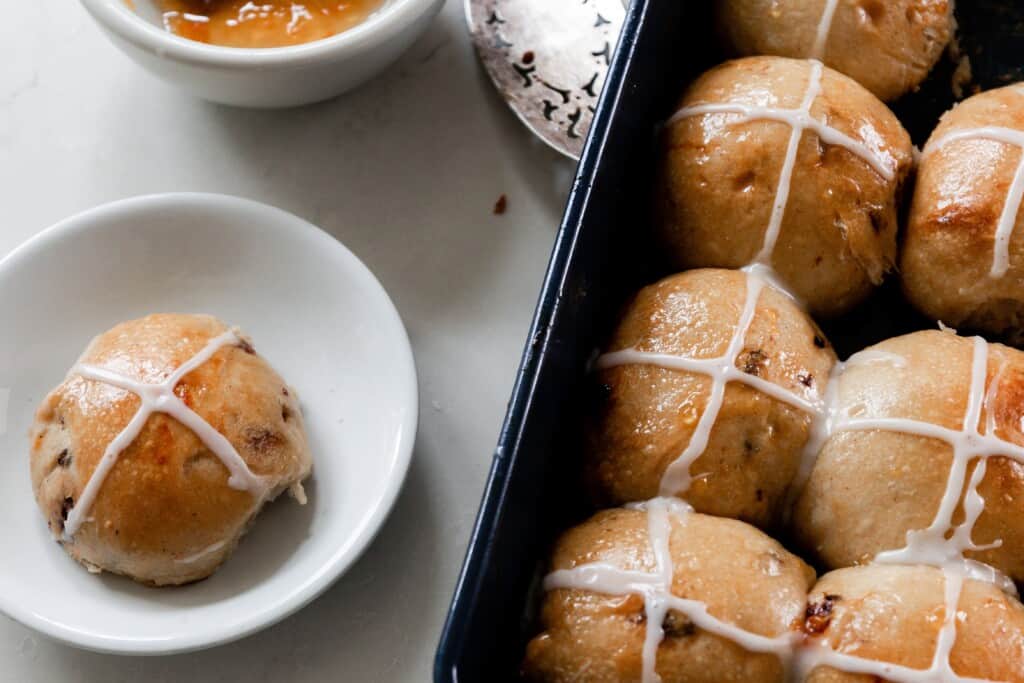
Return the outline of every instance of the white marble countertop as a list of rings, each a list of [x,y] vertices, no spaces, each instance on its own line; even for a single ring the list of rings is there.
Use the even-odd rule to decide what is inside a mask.
[[[150,681],[427,681],[444,614],[459,570],[573,167],[532,139],[505,108],[478,67],[466,33],[461,2],[452,0],[414,48],[379,79],[336,101],[296,110],[269,113],[229,109],[193,100],[145,74],[108,44],[75,1],[36,0],[7,4],[0,39],[0,257],[51,223],[95,205],[138,194],[190,190],[236,194],[285,208],[328,230],[364,260],[388,289],[409,328],[420,375],[421,421],[414,459],[405,489],[378,539],[354,568],[316,602],[282,623],[243,641],[199,653],[161,658],[123,658],[83,652],[50,641],[0,617],[0,682]],[[500,195],[508,195],[508,213],[497,217],[491,210]]]

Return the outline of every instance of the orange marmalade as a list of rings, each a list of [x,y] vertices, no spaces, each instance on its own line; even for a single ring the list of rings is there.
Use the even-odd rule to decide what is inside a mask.
[[[229,47],[264,48],[294,45],[327,38],[359,24],[383,4],[382,0],[158,0],[166,29],[175,34],[192,40]]]

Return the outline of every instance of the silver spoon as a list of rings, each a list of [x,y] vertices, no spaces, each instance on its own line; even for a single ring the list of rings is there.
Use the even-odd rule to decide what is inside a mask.
[[[471,35],[479,56],[496,87],[522,122],[553,148],[574,159],[580,157],[625,14],[622,0],[464,0]]]

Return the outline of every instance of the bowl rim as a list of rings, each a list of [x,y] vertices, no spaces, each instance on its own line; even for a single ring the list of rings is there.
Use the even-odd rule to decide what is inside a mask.
[[[201,650],[240,640],[286,619],[316,599],[350,569],[368,549],[389,517],[403,488],[411,466],[419,423],[419,389],[415,358],[406,328],[390,296],[370,269],[342,243],[327,232],[295,214],[254,200],[223,194],[195,192],[173,192],[137,196],[106,203],[70,216],[37,233],[0,259],[0,271],[21,260],[32,256],[66,234],[90,231],[96,224],[126,212],[144,214],[190,205],[229,213],[264,214],[269,222],[277,221],[283,229],[303,232],[308,240],[319,242],[319,249],[335,250],[339,258],[348,263],[349,272],[378,291],[382,313],[392,320],[406,354],[399,361],[407,366],[408,399],[402,407],[405,414],[394,449],[395,459],[385,487],[372,512],[344,543],[340,544],[318,571],[273,605],[260,607],[216,629],[208,629],[177,638],[127,638],[86,632],[48,619],[0,593],[0,612],[21,624],[59,642],[98,653],[128,655],[169,655]]]
[[[157,56],[188,64],[238,70],[253,68],[287,68],[340,59],[357,54],[394,39],[422,16],[443,4],[444,0],[391,0],[358,25],[327,38],[291,46],[264,48],[245,48],[221,46],[190,40],[160,29],[133,10],[125,0],[79,0],[85,9],[102,27],[138,48]]]

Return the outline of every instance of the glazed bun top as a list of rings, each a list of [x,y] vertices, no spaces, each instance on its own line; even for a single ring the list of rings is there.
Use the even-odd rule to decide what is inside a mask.
[[[885,551],[908,563],[958,562],[963,557],[988,564],[1017,581],[1024,580],[1024,522],[1019,501],[1024,500],[1024,421],[1024,353],[1011,348],[936,330],[919,332],[884,341],[852,357],[836,381],[832,434],[821,450],[796,509],[794,520],[797,537],[829,567],[867,562]]]
[[[1020,211],[1024,185],[1024,86],[1016,85],[989,91],[970,97],[945,115],[925,146],[901,257],[904,288],[910,300],[926,314],[954,326],[963,325],[1004,337],[1017,344],[1024,336],[1024,218]]]
[[[1024,606],[989,583],[956,577],[937,568],[921,566],[874,565],[837,570],[822,577],[809,596],[807,628],[813,639],[841,656],[826,655],[836,666],[816,666],[804,680],[808,683],[858,683],[865,680],[896,680],[909,682],[978,680],[1024,682]],[[884,679],[885,667],[868,662],[891,663],[905,668]],[[840,671],[844,669],[872,674],[874,678]],[[807,663],[814,663],[814,650],[808,650]]]
[[[821,330],[790,298],[754,276],[735,270],[699,269],[674,275],[642,290],[628,306],[607,350],[597,361],[602,397],[589,421],[587,475],[595,500],[617,504],[640,501],[659,495],[676,495],[686,500],[700,512],[738,518],[766,528],[776,522],[801,461],[801,451],[808,440],[815,406],[825,391],[836,358]]]
[[[209,574],[227,556],[263,503],[292,486],[301,498],[300,482],[310,473],[311,462],[302,419],[294,394],[245,337],[211,316],[165,314],[123,323],[94,339],[63,383],[48,396],[39,410],[32,432],[31,475],[36,496],[52,532],[75,558],[90,567],[125,574],[149,583],[183,583]],[[119,386],[124,380],[152,387],[169,378],[191,360],[194,366],[173,386],[173,396],[180,400],[179,416],[168,415],[169,406],[161,403],[158,411],[147,413],[137,394]],[[150,406],[164,400],[154,395]]]
[[[711,614],[742,627],[746,631],[766,636],[774,636],[791,630],[801,622],[805,592],[815,579],[814,570],[766,534],[742,522],[695,513],[681,508],[675,513],[671,508],[673,502],[660,499],[655,502],[668,508],[663,515],[673,572],[671,592],[679,597],[698,596]],[[657,540],[651,533],[651,517],[660,513],[639,509],[612,509],[599,513],[587,523],[565,534],[552,557],[551,571],[567,570],[597,563],[615,567],[620,570],[655,573],[658,569]],[[756,601],[738,599],[741,588],[764,598]]]
[[[936,64],[953,35],[953,2],[946,0],[717,0],[716,4],[718,30],[736,55],[774,55],[797,58],[815,58],[856,80],[882,100],[893,100],[918,86]]]
[[[670,257],[679,268],[717,267],[740,268],[757,261],[774,269],[784,284],[818,316],[839,315],[864,299],[896,263],[899,196],[914,162],[911,140],[896,116],[881,102],[850,78],[813,62],[775,57],[753,57],[724,63],[705,73],[690,86],[666,126],[658,191],[657,224]]]

